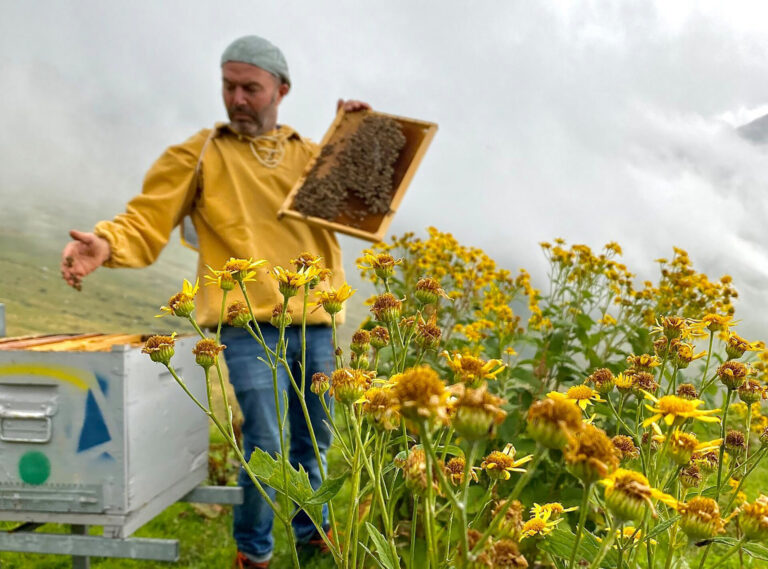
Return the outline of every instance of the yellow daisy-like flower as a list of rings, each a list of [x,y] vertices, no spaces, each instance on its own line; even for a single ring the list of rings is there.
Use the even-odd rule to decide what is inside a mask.
[[[727,340],[726,347],[726,352],[730,359],[737,359],[743,356],[745,352],[750,351],[758,352],[765,349],[765,345],[763,341],[749,342],[735,333],[730,333]]]
[[[244,282],[255,280],[256,273],[256,269],[266,264],[267,260],[259,260],[255,261],[251,258],[246,259],[236,258],[230,258],[224,265],[223,270],[230,272],[235,281]]]
[[[358,259],[358,268],[363,271],[372,271],[380,278],[387,279],[393,276],[395,266],[402,263],[402,259],[396,259],[387,253],[375,253],[371,250],[364,250],[362,258]]]
[[[648,479],[642,474],[638,472],[621,468],[620,467],[599,482],[605,486],[605,496],[606,504],[613,513],[623,520],[635,520],[641,518],[647,505],[656,516],[652,500],[658,500],[670,507],[677,507],[677,500],[673,497],[650,486]]]
[[[320,269],[320,262],[322,261],[322,257],[319,257],[311,253],[307,252],[302,252],[297,258],[291,259],[290,263],[295,266],[297,271],[310,267],[315,267]]]
[[[654,402],[655,406],[646,405],[646,408],[654,414],[643,422],[643,426],[645,427],[663,418],[667,425],[672,425],[677,419],[686,419],[690,418],[704,422],[720,422],[720,418],[710,416],[720,411],[720,409],[707,410],[699,410],[698,407],[704,404],[704,401],[697,399],[686,399],[673,395],[668,395],[658,398],[648,392],[644,392],[646,398]]]
[[[544,536],[552,532],[557,526],[562,519],[562,518],[550,520],[548,515],[543,515],[541,516],[534,516],[524,523],[520,536],[521,541],[527,537]]]
[[[522,465],[532,460],[533,456],[529,455],[515,461],[516,450],[512,444],[507,444],[502,451],[493,451],[487,456],[481,464],[481,468],[484,470],[493,478],[505,480],[509,480],[510,476],[510,472],[525,472],[525,469],[518,468]]]
[[[576,511],[579,507],[564,508],[562,504],[558,502],[553,503],[548,503],[541,505],[535,502],[530,511],[531,515],[535,517],[540,517],[547,516],[556,519],[564,513],[572,511]]]
[[[299,289],[305,285],[309,284],[318,276],[319,270],[316,266],[310,266],[297,271],[290,271],[278,266],[273,268],[272,274],[277,281],[280,293],[287,297],[291,297],[296,295]]]
[[[632,374],[627,374],[619,373],[615,378],[615,387],[620,391],[625,393],[631,390],[634,385],[634,380]]]
[[[636,527],[629,525],[625,525],[621,531],[617,529],[616,532],[617,537],[626,540],[632,539],[635,543],[639,541],[643,540],[644,535],[642,530],[638,530]],[[653,545],[657,544],[656,540],[650,539],[650,543]]]
[[[184,278],[182,291],[170,298],[167,306],[161,306],[161,314],[156,315],[156,317],[162,317],[166,315],[171,314],[181,317],[188,317],[194,309],[194,298],[198,291],[199,287],[199,279],[196,281],[194,287],[189,281]]]
[[[604,402],[597,391],[585,384],[581,385],[573,386],[567,390],[565,394],[558,392],[550,392],[547,396],[553,399],[567,400],[575,403],[583,410],[594,402]]]
[[[322,307],[330,314],[335,314],[341,311],[343,303],[351,297],[357,291],[351,287],[345,282],[338,290],[333,288],[329,290],[325,291],[320,290],[316,291],[317,299],[315,303],[310,303],[318,308]]]
[[[713,313],[709,313],[702,318],[700,322],[702,328],[705,328],[712,332],[716,332],[720,331],[727,332],[732,324],[734,324],[732,316],[728,315],[720,315]]]
[[[699,442],[697,438],[694,434],[685,432],[675,429],[670,435],[669,447],[668,450],[671,456],[678,464],[683,465],[687,464],[691,459],[694,453],[706,453],[720,447],[723,439],[717,439],[705,442]],[[658,434],[653,436],[653,440],[659,443],[663,443],[667,438],[662,435]]]
[[[493,379],[507,366],[501,360],[493,359],[486,361],[471,355],[464,355],[454,352],[452,357],[446,350],[440,354],[447,359],[446,360],[458,380],[468,384],[473,384],[484,380]]]

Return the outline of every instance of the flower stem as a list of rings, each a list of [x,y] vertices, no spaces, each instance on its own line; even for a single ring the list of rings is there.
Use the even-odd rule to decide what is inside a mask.
[[[722,478],[722,469],[725,445],[726,425],[728,410],[732,393],[732,389],[728,388],[723,411],[723,416],[721,428],[721,437],[722,439],[719,452],[718,471],[715,500],[718,500],[721,492]]]
[[[592,491],[593,483],[586,483],[584,493],[582,499],[578,525],[573,549],[569,561],[568,568],[573,569],[577,555],[578,547],[580,543],[585,524],[589,500]]]

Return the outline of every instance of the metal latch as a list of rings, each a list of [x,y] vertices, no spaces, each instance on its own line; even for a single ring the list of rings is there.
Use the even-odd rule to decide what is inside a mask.
[[[31,384],[22,385],[10,384],[0,384],[0,441],[9,442],[45,444],[50,441],[52,436],[52,416],[57,412],[57,385]]]

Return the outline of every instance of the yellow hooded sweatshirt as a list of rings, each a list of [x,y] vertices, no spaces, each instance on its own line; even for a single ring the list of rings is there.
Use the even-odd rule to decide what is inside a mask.
[[[155,261],[168,241],[172,231],[189,214],[197,234],[199,255],[197,271],[201,286],[196,299],[197,319],[201,326],[213,326],[218,322],[223,292],[215,285],[202,287],[208,267],[219,270],[230,257],[264,259],[270,264],[260,267],[256,281],[247,283],[247,291],[258,321],[269,321],[274,306],[283,301],[275,280],[269,273],[272,266],[282,266],[294,270],[289,261],[305,251],[322,257],[324,266],[334,272],[329,285],[338,289],[344,282],[340,248],[333,232],[290,219],[277,220],[277,212],[309,160],[319,150],[317,145],[302,138],[290,127],[283,125],[255,140],[233,132],[227,125],[217,125],[214,130],[205,128],[182,144],[168,148],[147,173],[142,192],[128,203],[125,213],[96,225],[94,232],[108,241],[111,247],[111,256],[104,266],[116,268],[147,266]],[[322,310],[310,311],[307,322],[311,324],[329,324],[331,318]],[[288,303],[296,321],[301,316],[301,294]],[[227,295],[227,303],[243,299],[237,287]],[[195,174],[203,152],[200,173]]]

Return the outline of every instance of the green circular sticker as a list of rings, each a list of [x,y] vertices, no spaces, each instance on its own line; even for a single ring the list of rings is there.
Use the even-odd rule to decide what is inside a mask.
[[[36,451],[24,453],[19,462],[19,474],[23,482],[33,485],[39,485],[44,483],[50,475],[51,467],[48,457],[43,453]]]

